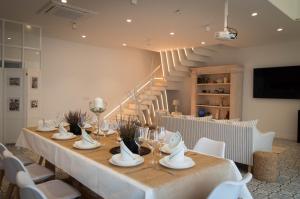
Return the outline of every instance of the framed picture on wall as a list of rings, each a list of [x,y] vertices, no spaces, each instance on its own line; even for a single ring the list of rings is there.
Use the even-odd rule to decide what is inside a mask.
[[[31,80],[31,88],[34,89],[38,89],[38,77],[32,77]]]
[[[20,98],[9,98],[8,101],[8,110],[11,111],[20,111]]]
[[[8,81],[8,85],[11,86],[20,86],[20,82],[21,84],[20,80],[21,82],[20,77],[9,77]]]
[[[38,107],[38,100],[31,100],[30,103],[32,109],[37,109]]]

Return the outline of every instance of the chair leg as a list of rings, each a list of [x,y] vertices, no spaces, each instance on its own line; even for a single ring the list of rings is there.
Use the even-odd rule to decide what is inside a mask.
[[[11,199],[12,197],[15,185],[13,184],[9,184],[9,186],[7,190],[7,192],[5,198],[6,199]]]
[[[0,190],[2,186],[2,183],[4,175],[4,170],[1,170],[0,173]]]

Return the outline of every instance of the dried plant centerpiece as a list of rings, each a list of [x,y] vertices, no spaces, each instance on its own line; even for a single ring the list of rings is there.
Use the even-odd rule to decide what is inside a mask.
[[[69,111],[69,112],[65,114],[65,118],[66,122],[68,122],[70,125],[70,132],[74,133],[76,135],[81,135],[81,130],[79,126],[78,127],[78,123],[81,121],[81,117],[85,115],[86,117],[86,113],[82,113],[81,111]]]
[[[120,136],[126,146],[134,153],[138,154],[138,146],[135,141],[134,136],[135,138],[135,133],[138,129],[138,128],[142,126],[141,122],[139,120],[130,118],[126,121],[121,119],[120,124],[120,128],[119,126],[120,132]]]

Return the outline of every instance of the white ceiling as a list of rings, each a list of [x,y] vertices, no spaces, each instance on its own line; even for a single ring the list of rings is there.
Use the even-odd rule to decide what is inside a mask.
[[[57,38],[107,47],[120,47],[123,43],[127,43],[129,47],[133,47],[157,51],[162,49],[184,47],[200,46],[201,41],[205,41],[207,46],[221,43],[236,47],[245,47],[292,40],[300,40],[300,22],[293,21],[272,5],[266,0],[229,0],[229,26],[236,28],[239,32],[238,39],[234,41],[221,42],[214,39],[214,32],[218,31],[223,29],[224,0],[139,0],[137,5],[130,4],[130,0],[68,0],[68,3],[98,12],[98,14],[86,20],[78,21],[76,30],[72,29],[71,22],[63,18],[47,15],[37,15],[36,12],[49,0],[0,0],[0,17],[2,18],[26,22],[42,26],[44,35]],[[125,18],[132,18],[133,22],[129,24],[125,22]],[[257,17],[251,17],[251,13],[255,11],[259,13]],[[279,32],[275,31],[279,27],[283,27],[285,31]],[[210,32],[205,32],[205,26],[210,25]],[[180,9],[181,14],[174,13],[176,9]],[[88,35],[86,39],[81,38],[82,34]],[[169,32],[175,32],[175,36],[171,37]]]

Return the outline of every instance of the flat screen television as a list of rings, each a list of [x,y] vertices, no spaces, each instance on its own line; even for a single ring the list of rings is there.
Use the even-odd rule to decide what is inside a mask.
[[[268,98],[291,99],[300,99],[300,65],[298,66],[272,67],[268,68],[254,68],[253,79],[253,98]]]

